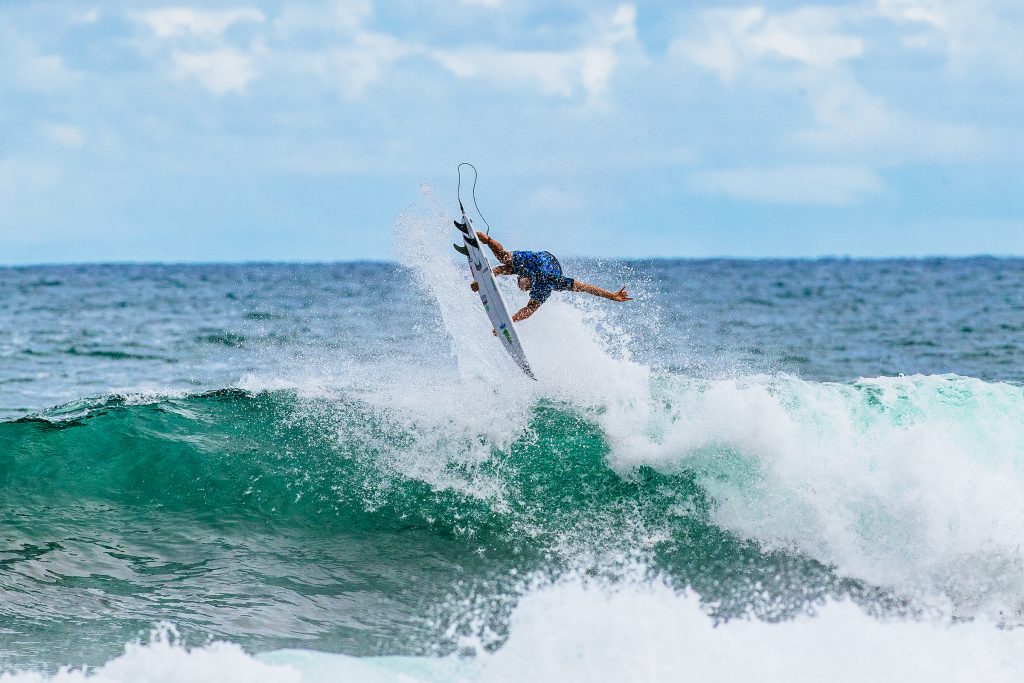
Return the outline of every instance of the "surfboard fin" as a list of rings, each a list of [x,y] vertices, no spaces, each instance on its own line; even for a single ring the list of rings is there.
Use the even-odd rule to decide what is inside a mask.
[[[458,252],[468,258],[469,256],[468,250],[465,246],[461,246],[457,244],[452,244],[453,248]]]
[[[453,221],[455,226],[456,227],[460,230],[462,231],[466,231],[467,230],[467,226],[465,223],[461,223],[457,221]]]

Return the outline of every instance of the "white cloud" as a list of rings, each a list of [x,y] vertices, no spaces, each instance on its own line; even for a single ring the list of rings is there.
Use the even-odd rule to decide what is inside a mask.
[[[496,84],[505,85],[517,83],[538,85],[544,94],[571,96],[583,83],[584,60],[582,53],[536,52],[518,52],[502,51],[491,48],[481,47],[447,51],[436,50],[433,54],[436,60],[458,78],[472,78],[485,77]],[[596,82],[593,75],[590,82]]]
[[[713,10],[703,13],[702,20],[706,33],[700,40],[680,39],[673,42],[669,50],[670,54],[678,54],[689,58],[700,66],[715,72],[724,80],[732,80],[747,58],[741,39],[754,26],[763,19],[764,9],[759,6],[737,10]]]
[[[257,75],[254,61],[251,56],[231,48],[222,48],[216,50],[198,53],[192,53],[175,51],[172,55],[176,75],[180,78],[195,77],[203,87],[218,95],[222,95],[234,91],[242,91]]]
[[[326,6],[297,3],[287,5],[274,23],[274,30],[282,44],[274,55],[275,65],[282,73],[297,75],[301,78],[315,77],[319,81],[339,90],[350,98],[359,97],[370,85],[385,79],[391,66],[405,57],[425,52],[422,47],[387,33],[370,30],[365,26],[373,14],[373,4],[368,0],[336,0]],[[325,48],[311,49],[304,46],[304,35],[329,33],[330,41]]]
[[[170,60],[171,65],[170,74],[175,79],[195,78],[201,86],[218,95],[242,91],[258,76],[257,61],[266,51],[258,40],[245,49],[229,45],[224,33],[232,26],[245,22],[261,24],[267,19],[262,11],[254,7],[241,7],[219,10],[205,10],[182,6],[176,6],[129,13],[133,19],[147,26],[162,42],[148,41],[139,45],[144,54]]]
[[[206,39],[218,38],[231,26],[240,22],[265,22],[265,15],[258,9],[251,7],[245,7],[223,10],[200,10],[187,7],[167,7],[158,9],[131,13],[133,18],[149,27],[157,37],[166,38],[193,36]]]
[[[387,69],[398,60],[417,51],[417,48],[389,35],[369,32],[361,32],[353,36],[349,45],[328,50],[327,52],[312,55],[306,62],[313,70],[351,96],[358,96],[370,85],[384,78]]]
[[[21,65],[22,75],[22,81],[34,89],[50,92],[69,86],[79,79],[67,68],[62,55],[37,55],[29,58]]]
[[[285,6],[280,15],[274,22],[274,30],[283,37],[288,38],[310,31],[327,31],[343,33],[350,33],[362,27],[373,14],[373,6],[369,0],[337,0],[326,6],[301,3],[290,3]]]
[[[877,141],[888,137],[893,124],[893,113],[883,100],[872,95],[851,79],[833,76],[814,83],[808,97],[817,125],[813,130],[800,132],[794,137],[807,144],[826,147],[834,147],[853,142],[860,147],[871,146]]]
[[[561,51],[518,51],[479,46],[452,50],[434,49],[430,53],[436,61],[459,78],[483,78],[500,87],[511,85],[529,85],[539,87],[543,94],[569,97],[582,91],[592,98],[600,97],[605,92],[619,60],[619,49],[636,40],[636,8],[631,5],[619,5],[611,15],[599,23],[592,43],[580,48]]]
[[[884,187],[881,181],[871,169],[861,166],[823,165],[793,165],[768,168],[741,168],[699,172],[693,175],[691,180],[697,189],[708,193],[724,195],[734,199],[771,203],[817,205],[848,205],[854,203],[866,195],[881,191]]]
[[[779,98],[789,93],[800,92],[814,122],[802,130],[779,134],[780,141],[797,143],[796,150],[833,163],[869,163],[879,166],[892,166],[915,161],[961,161],[979,158],[990,145],[982,134],[968,126],[942,123],[932,119],[942,113],[911,114],[870,91],[858,80],[855,60],[860,58],[879,18],[906,25],[911,33],[894,38],[908,50],[948,43],[950,27],[970,24],[970,20],[952,21],[951,7],[964,5],[958,0],[877,0],[877,4],[842,7],[805,6],[795,10],[773,13],[762,7],[705,10],[699,14],[698,30],[670,45],[670,55],[682,56],[717,74],[723,82],[732,83],[743,77],[742,83],[756,91],[769,91]],[[988,11],[979,6],[979,14]]]
[[[158,36],[168,39],[168,48],[175,78],[194,77],[206,88],[218,94],[242,90],[257,77],[315,77],[321,82],[334,85],[351,98],[360,96],[372,84],[386,80],[391,66],[406,57],[424,55],[458,78],[485,78],[500,87],[531,87],[544,94],[568,97],[583,93],[593,100],[603,95],[620,60],[620,51],[636,40],[636,8],[625,3],[592,20],[587,43],[562,50],[505,50],[488,45],[434,48],[387,33],[371,30],[366,25],[374,10],[369,0],[338,0],[327,5],[286,4],[268,32],[256,39],[270,41],[261,52],[228,43],[223,35],[227,28],[241,21],[266,21],[262,11],[248,7],[216,11],[173,7],[134,13],[133,17],[150,28]],[[196,45],[197,38],[208,44]]]
[[[808,96],[816,122],[815,126],[793,134],[788,138],[801,145],[822,152],[847,158],[871,159],[880,164],[894,164],[916,160],[924,160],[945,162],[978,159],[991,145],[985,136],[971,126],[950,124],[919,118],[893,108],[882,99],[869,93],[852,79],[836,76],[826,79],[812,88]]]
[[[831,9],[815,7],[806,7],[783,16],[767,18],[762,27],[751,36],[753,46],[762,52],[793,60],[813,67],[824,68],[861,56],[864,45],[863,38],[835,32],[842,15]]]
[[[86,138],[85,134],[80,128],[67,124],[44,124],[41,128],[43,135],[49,140],[55,144],[69,148],[77,148],[81,147],[85,144]]]
[[[75,20],[87,24],[96,23],[101,17],[101,11],[96,7],[83,11],[79,14],[77,16]]]
[[[787,61],[814,68],[830,68],[862,54],[864,43],[860,37],[840,32],[839,28],[845,15],[844,11],[822,7],[807,7],[772,16],[762,6],[736,9],[711,9],[700,13],[699,34],[674,40],[669,49],[670,55],[680,55],[717,74],[724,81],[731,81],[743,70],[766,60]]]
[[[47,93],[52,93],[72,87],[80,81],[80,75],[67,67],[63,55],[42,53],[35,45],[19,35],[9,31],[0,31],[0,80],[5,80],[30,90]]]
[[[948,27],[948,20],[942,9],[942,2],[935,0],[877,0],[877,10],[879,15],[886,18],[899,21],[918,22],[940,28]]]
[[[917,32],[903,40],[906,46],[913,49],[940,49],[945,51],[950,72],[961,78],[972,72],[987,78],[997,77],[1017,82],[1024,64],[1024,42],[1021,38],[1021,29],[1024,22],[1024,6],[1017,0],[877,0],[876,11],[878,15],[899,24],[910,24]]]

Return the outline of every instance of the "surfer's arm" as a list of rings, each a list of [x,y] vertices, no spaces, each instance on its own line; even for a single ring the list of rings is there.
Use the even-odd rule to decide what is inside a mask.
[[[628,301],[632,299],[629,295],[625,287],[622,288],[616,292],[612,292],[596,286],[578,280],[574,280],[573,291],[580,292],[584,292],[596,296],[620,302]]]
[[[493,275],[497,276],[504,275],[510,275],[515,273],[510,266],[503,265],[493,268],[492,271]],[[473,281],[470,286],[472,291],[476,292],[480,289],[478,283]]]
[[[526,306],[519,310],[512,318],[513,322],[518,322],[524,320],[532,315],[542,304],[542,303],[534,299],[530,299]]]
[[[479,240],[488,246],[494,254],[497,260],[506,266],[512,266],[512,255],[497,241],[489,237],[486,233],[478,231],[477,236]]]

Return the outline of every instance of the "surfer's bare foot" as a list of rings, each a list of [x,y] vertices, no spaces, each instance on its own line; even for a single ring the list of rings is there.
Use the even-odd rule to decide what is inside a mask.
[[[470,287],[473,292],[477,292],[479,290],[479,286],[477,282],[475,282],[475,281],[471,283]]]

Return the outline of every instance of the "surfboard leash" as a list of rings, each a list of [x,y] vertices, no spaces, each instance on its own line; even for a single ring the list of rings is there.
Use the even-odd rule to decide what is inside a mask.
[[[464,214],[464,210],[461,199],[461,166],[468,166],[474,170],[474,178],[472,188],[472,196],[474,205],[479,215],[487,227],[485,234],[489,235],[490,225],[480,210],[475,195],[475,190],[478,177],[478,172],[475,166],[468,162],[462,162],[457,166],[458,182],[457,193],[461,210]]]

